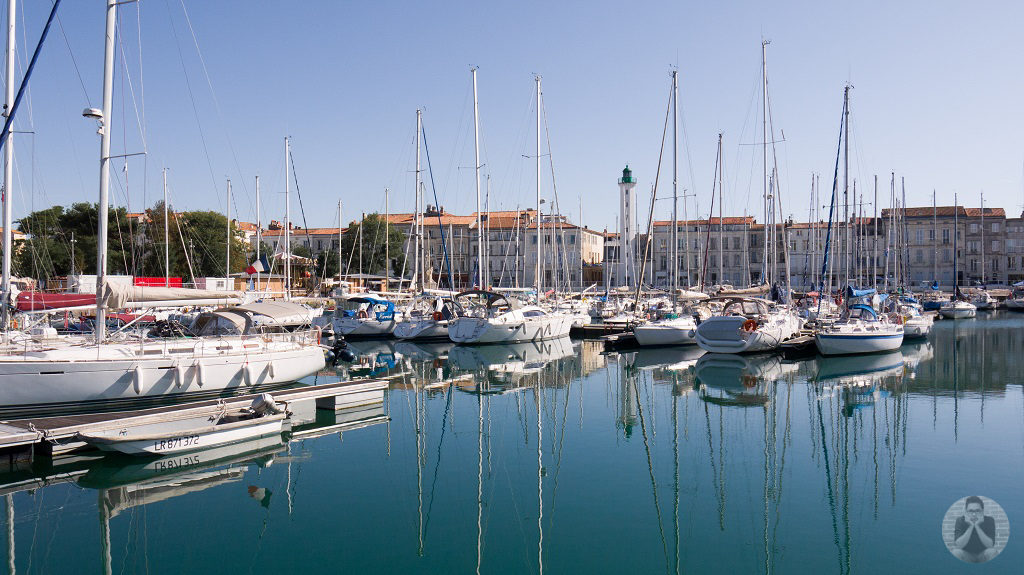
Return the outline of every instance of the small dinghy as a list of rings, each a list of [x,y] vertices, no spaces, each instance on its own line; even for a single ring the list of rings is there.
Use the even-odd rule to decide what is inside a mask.
[[[125,428],[83,433],[78,433],[78,438],[101,450],[118,452],[131,455],[162,455],[194,451],[281,433],[286,413],[277,405],[269,394],[262,394],[248,407],[233,410],[223,409],[215,414],[146,424]]]

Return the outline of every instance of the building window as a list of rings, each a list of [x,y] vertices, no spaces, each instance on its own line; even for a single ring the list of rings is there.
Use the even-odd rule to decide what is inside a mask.
[[[998,240],[994,240],[992,241],[991,242],[991,253],[995,253],[1000,251],[1000,241]]]
[[[969,233],[974,234],[978,233],[979,229],[979,225],[975,223],[971,223],[970,225],[969,223]]]
[[[733,249],[736,250],[740,250],[741,248],[740,244],[741,242],[741,238],[739,237],[734,237],[733,240]]]
[[[917,249],[915,255],[915,262],[920,263],[924,262],[923,261],[923,251],[919,249]]]
[[[936,236],[935,235],[935,230],[933,229],[929,229],[928,232],[929,237],[929,241],[934,241]]]
[[[995,233],[998,233],[1000,229],[1000,224],[997,222],[993,222],[991,225],[991,231]]]
[[[947,227],[942,230],[942,243],[947,246],[950,242],[950,231]]]
[[[942,256],[942,261],[947,263],[951,261],[951,251],[948,249],[943,249]]]
[[[916,242],[916,243],[920,244],[924,243],[924,230],[918,229],[915,234]]]

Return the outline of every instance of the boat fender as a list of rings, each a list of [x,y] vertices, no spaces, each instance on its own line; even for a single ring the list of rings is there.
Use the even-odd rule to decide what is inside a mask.
[[[198,360],[195,365],[196,367],[197,382],[200,387],[203,387],[206,381],[206,366]]]
[[[274,362],[270,360],[267,364],[267,370],[269,378],[270,379],[274,379],[275,377],[275,373]]]
[[[243,372],[243,380],[246,385],[252,386],[255,382],[255,378],[253,372],[253,368],[251,364],[247,361],[243,366],[242,370]]]
[[[315,342],[318,347],[321,343],[322,332],[322,328],[320,326],[316,326],[314,327],[315,335]]]
[[[176,362],[173,367],[175,372],[175,386],[179,388],[183,386],[185,378],[186,372],[185,366],[181,365]]]
[[[361,319],[365,319],[369,317],[367,311],[365,310],[359,310],[357,317]]]
[[[133,384],[134,390],[137,395],[141,395],[143,390],[144,384],[144,374],[143,369],[141,365],[137,365],[134,370],[133,377]]]
[[[748,319],[743,323],[742,327],[743,331],[748,332],[752,332],[756,331],[758,325],[756,320],[752,319]]]
[[[432,317],[434,321],[441,321],[443,317],[441,312],[440,311],[437,311],[433,312]]]

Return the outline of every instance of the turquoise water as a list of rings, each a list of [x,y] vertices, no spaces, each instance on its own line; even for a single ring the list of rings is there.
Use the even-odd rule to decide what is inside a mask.
[[[594,343],[559,341],[535,345],[459,348],[378,342],[353,344],[362,353],[357,365],[317,376],[320,381],[353,376],[393,377],[384,405],[347,418],[365,420],[367,426],[284,443],[268,441],[159,464],[92,455],[57,458],[0,474],[5,511],[6,570],[21,573],[226,573],[1002,573],[1021,573],[1024,549],[1015,529],[1024,529],[1024,440],[1024,316],[1000,313],[969,320],[937,322],[929,342],[904,346],[898,354],[785,362],[775,357],[702,357],[696,348],[603,355]],[[967,565],[952,557],[941,540],[941,520],[952,502],[975,493],[1000,502],[1010,521],[1011,535],[1003,553],[985,565]],[[332,414],[320,414],[319,425],[336,424]]]

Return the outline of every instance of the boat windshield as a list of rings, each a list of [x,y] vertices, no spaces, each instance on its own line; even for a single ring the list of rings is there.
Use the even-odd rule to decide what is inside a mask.
[[[723,311],[723,315],[741,315],[748,316],[757,315],[764,312],[763,311],[757,302],[746,300],[737,300],[731,302],[726,305]]]

